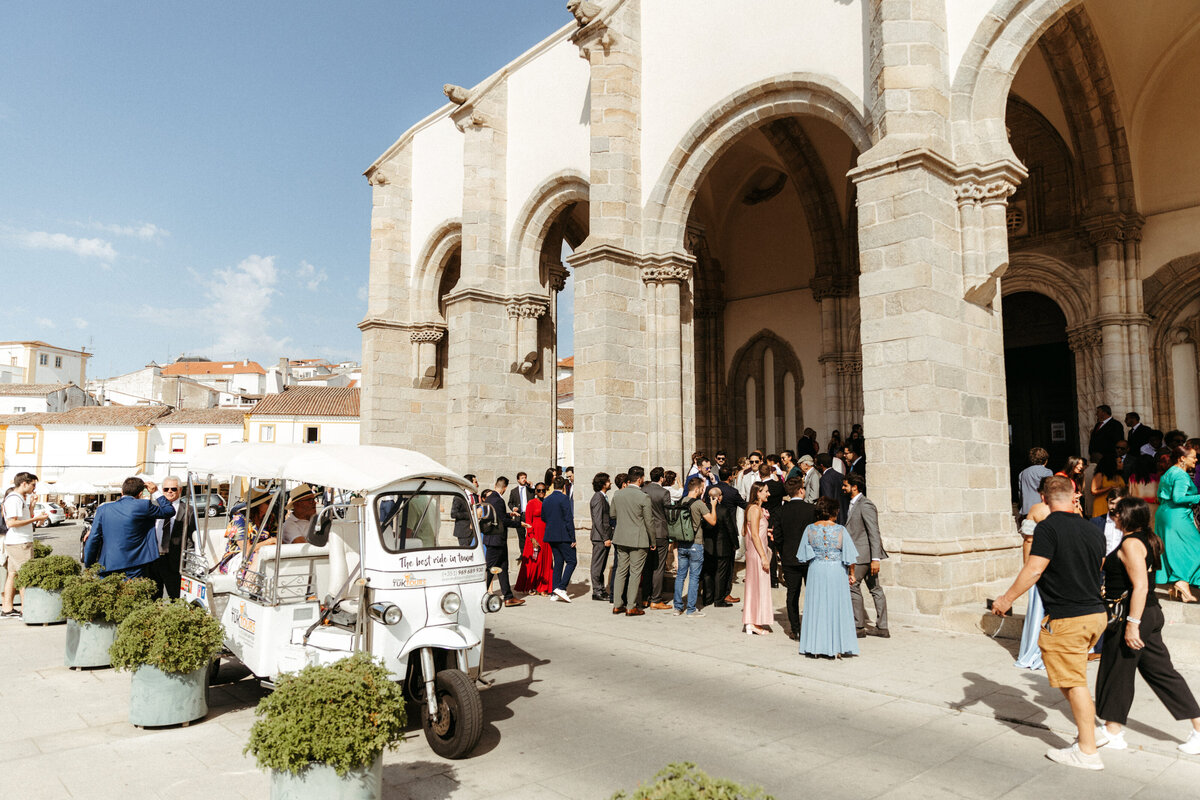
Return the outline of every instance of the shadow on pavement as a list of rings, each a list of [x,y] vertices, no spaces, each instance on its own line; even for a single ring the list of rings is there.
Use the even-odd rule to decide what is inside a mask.
[[[454,762],[435,760],[418,760],[408,762],[385,764],[383,770],[383,782],[386,796],[391,796],[387,789],[402,789],[407,800],[447,800],[458,787]]]
[[[962,676],[971,682],[963,689],[963,700],[949,705],[951,709],[961,711],[979,705],[991,710],[991,716],[998,721],[1008,723],[1019,733],[1046,743],[1057,742],[1060,737],[1048,729],[1045,722],[1051,702],[1040,704],[1032,702],[1018,689],[998,683],[975,672],[965,672]],[[1045,685],[1039,686],[1035,684],[1032,688],[1039,692],[1039,700],[1050,701],[1054,699],[1062,700],[1061,693]]]
[[[222,660],[219,670],[210,682],[208,698],[209,713],[205,720],[216,719],[224,714],[256,706],[261,699],[269,693],[268,689],[262,687],[250,671],[239,661],[227,658]]]

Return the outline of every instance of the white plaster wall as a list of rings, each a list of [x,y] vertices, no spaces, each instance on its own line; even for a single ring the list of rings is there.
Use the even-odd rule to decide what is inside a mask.
[[[823,436],[827,436],[832,426],[826,421],[824,383],[819,359],[821,348],[820,323],[820,308],[807,288],[767,296],[727,302],[724,313],[725,329],[725,347],[724,362],[726,379],[730,374],[734,356],[751,338],[765,327],[790,344],[800,362],[803,376],[796,376],[798,381],[802,378],[800,419],[797,428],[813,427]],[[741,387],[734,387],[732,391],[741,391]]]
[[[205,436],[211,434],[220,435],[220,445],[243,441],[243,426],[239,424],[227,425],[156,425],[147,434],[147,471],[162,478],[169,472],[184,479],[188,461],[205,446]],[[170,449],[171,436],[179,434],[185,435],[184,453],[172,453]]]
[[[824,0],[761,0],[733,3],[722,0],[656,0],[641,5],[643,69],[642,94],[644,113],[642,134],[643,202],[650,196],[670,155],[692,125],[714,104],[749,85],[783,73],[808,72],[827,75],[853,93],[855,107],[862,113],[865,77],[862,0],[831,2]]]
[[[523,64],[508,77],[507,90],[508,105],[507,202],[509,238],[517,234],[518,216],[537,188],[551,176],[564,170],[573,170],[587,176],[590,168],[590,142],[588,112],[590,64],[579,56],[579,47],[564,39]]]
[[[1147,215],[1141,245],[1141,278],[1147,278],[1172,259],[1200,251],[1200,207],[1192,207],[1164,213]]]
[[[950,76],[956,75],[964,54],[984,18],[995,4],[997,0],[945,0],[947,20],[947,35]]]
[[[261,425],[275,425],[275,433],[274,444],[297,444],[303,442],[304,426],[315,425],[320,427],[320,444],[356,445],[360,443],[360,424],[358,420],[337,420],[325,418],[298,419],[294,417],[265,417],[252,419],[249,424],[249,442],[259,442],[261,438]]]
[[[0,396],[0,414],[39,413],[51,410],[46,396]]]
[[[415,133],[412,143],[412,230],[411,239],[413,270],[417,267],[415,261],[426,247],[433,232],[446,220],[462,216],[463,186],[463,136],[448,116],[442,116]]]
[[[128,469],[130,475],[134,475],[141,455],[138,446],[138,431],[134,428],[63,426],[47,426],[38,434],[41,451],[40,458],[35,454],[15,454],[17,432],[36,432],[35,428],[11,426],[6,436],[5,475],[26,469],[34,471],[43,479],[57,478],[65,468],[76,467],[90,468],[105,467]],[[105,452],[96,454],[89,453],[89,438],[91,434],[105,434]]]

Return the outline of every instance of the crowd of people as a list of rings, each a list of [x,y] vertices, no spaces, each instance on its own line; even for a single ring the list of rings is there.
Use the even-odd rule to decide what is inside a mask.
[[[881,543],[876,506],[868,499],[862,427],[857,424],[844,441],[836,430],[824,448],[811,428],[804,431],[796,449],[768,455],[757,450],[733,461],[725,451],[693,454],[690,468],[682,480],[672,470],[635,465],[618,474],[597,473],[592,479],[589,582],[592,600],[611,604],[613,615],[630,618],[661,610],[688,619],[706,616],[706,610],[741,607],[740,628],[748,635],[766,636],[776,630],[771,589],[785,586],[787,633],[807,656],[837,658],[858,653],[857,639],[870,635],[889,639],[886,596],[879,580],[880,563],[888,557]],[[561,602],[573,602],[567,590],[577,562],[572,506],[574,470],[570,467],[535,484],[521,471],[511,487],[507,477],[451,509],[460,543],[470,543],[472,515],[478,520],[489,568],[508,607],[522,606],[530,596],[547,596]],[[509,531],[517,532],[516,583],[510,575],[514,560],[508,551]],[[875,624],[869,624],[862,590],[865,584],[875,608]],[[733,596],[739,562],[743,564],[743,597]]]
[[[1200,756],[1200,704],[1174,666],[1161,634],[1165,623],[1156,586],[1166,586],[1168,598],[1195,603],[1194,587],[1200,584],[1200,534],[1196,517],[1200,494],[1200,476],[1196,469],[1200,441],[1177,430],[1164,433],[1144,427],[1134,411],[1125,416],[1127,432],[1105,404],[1097,408],[1095,425],[1089,438],[1090,461],[1079,456],[1067,457],[1058,472],[1051,472],[1047,450],[1037,446],[1029,452],[1030,465],[1018,477],[1020,500],[1018,520],[1024,543],[1024,566],[1011,587],[993,602],[993,613],[1005,614],[1020,595],[1030,593],[1016,667],[1045,670],[1051,686],[1060,689],[1070,704],[1078,730],[1078,739],[1070,748],[1049,750],[1047,757],[1070,766],[1096,770],[1104,768],[1097,747],[1126,750],[1125,727],[1134,694],[1134,674],[1141,674],[1175,719],[1190,722],[1191,730],[1179,750]],[[1100,660],[1094,702],[1087,689],[1087,661]],[[1097,715],[1105,724],[1095,727]]]

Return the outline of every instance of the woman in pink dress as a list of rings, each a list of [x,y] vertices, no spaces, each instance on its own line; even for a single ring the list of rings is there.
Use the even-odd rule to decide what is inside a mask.
[[[765,635],[772,632],[767,626],[773,621],[773,604],[771,594],[769,568],[771,560],[771,552],[767,545],[768,512],[762,504],[769,498],[769,491],[765,482],[758,481],[753,484],[749,493],[750,503],[746,508],[744,533],[745,547],[745,560],[743,621],[744,631],[749,635]]]
[[[535,487],[535,496],[527,501],[525,521],[530,526],[525,537],[525,545],[521,559],[522,563],[515,588],[519,592],[548,596],[552,590],[553,572],[553,556],[550,548],[545,545],[544,540],[546,526],[541,514],[542,504],[545,493],[545,483],[538,483]]]

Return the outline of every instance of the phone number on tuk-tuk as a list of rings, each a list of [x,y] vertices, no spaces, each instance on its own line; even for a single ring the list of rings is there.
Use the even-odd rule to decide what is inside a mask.
[[[433,571],[425,571],[406,573],[392,577],[391,584],[393,588],[414,588],[433,587],[453,584],[473,582],[483,580],[485,575],[485,565],[480,565]]]

